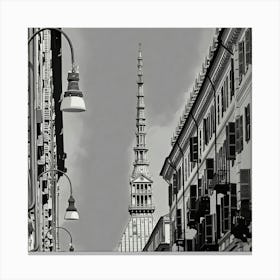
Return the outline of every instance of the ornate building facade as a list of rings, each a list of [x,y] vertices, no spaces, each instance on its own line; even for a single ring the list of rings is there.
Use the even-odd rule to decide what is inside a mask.
[[[129,221],[123,233],[118,247],[118,251],[123,252],[137,252],[142,251],[153,229],[154,220],[153,215],[155,208],[153,204],[153,199],[152,186],[153,182],[149,170],[149,163],[147,157],[148,149],[146,145],[146,126],[145,109],[143,85],[144,85],[143,76],[143,62],[141,44],[139,44],[138,61],[137,68],[138,66],[137,83],[138,87],[137,96],[136,136],[136,145],[134,148],[135,160],[133,164],[133,171],[130,180],[130,203],[128,209],[130,216]]]
[[[217,29],[207,57],[197,78],[174,136],[171,140],[172,148],[163,165],[160,175],[169,182],[169,198],[171,233],[171,251],[252,251],[252,206],[251,187],[252,160],[251,114],[252,94],[252,33],[251,28],[224,28]]]
[[[29,251],[55,251],[56,241],[57,236],[50,231],[51,228],[55,228],[58,224],[57,205],[58,187],[57,182],[61,174],[50,172],[40,176],[45,170],[56,169],[66,171],[64,163],[66,156],[64,152],[62,114],[60,110],[60,98],[62,90],[61,81],[61,34],[55,31],[45,30],[36,35],[29,45],[29,63],[28,67],[29,73],[28,106],[28,183],[28,247]],[[29,28],[28,32],[29,38],[39,29]]]

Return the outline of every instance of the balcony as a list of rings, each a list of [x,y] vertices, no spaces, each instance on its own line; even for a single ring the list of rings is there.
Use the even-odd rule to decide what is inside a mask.
[[[216,190],[218,194],[219,193],[226,194],[229,190],[229,184],[227,183],[227,179],[228,175],[226,170],[218,170],[214,175],[212,181],[209,185],[209,188],[213,190]]]
[[[130,213],[153,213],[155,210],[155,206],[153,205],[142,205],[134,206],[132,205],[128,207],[129,214]]]

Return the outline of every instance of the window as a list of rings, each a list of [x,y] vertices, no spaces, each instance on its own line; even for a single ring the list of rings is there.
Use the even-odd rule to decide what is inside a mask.
[[[192,162],[196,162],[198,159],[198,137],[191,137],[190,140],[190,161]]]
[[[244,55],[244,41],[238,43],[238,51],[239,67],[239,83],[241,83],[243,74],[245,74]]]
[[[239,69],[239,82],[240,84],[242,80],[242,76],[247,73],[246,72],[248,69],[250,64],[252,64],[252,39],[251,28],[248,28],[245,33],[245,37],[244,40],[238,43],[238,49]]]
[[[204,118],[203,121],[203,135],[205,147],[208,143],[208,139],[207,128],[207,119]]]
[[[169,184],[168,189],[168,193],[169,203],[169,207],[171,207],[173,199],[172,188],[172,184]]]
[[[251,174],[250,169],[241,169],[240,172],[240,193],[241,207],[240,211],[242,216],[244,217],[247,224],[249,224],[251,221]]]
[[[250,139],[250,104],[248,104],[246,108],[245,106],[245,139],[247,143]]]
[[[249,28],[246,30],[245,37],[245,44],[246,60],[246,71],[248,68],[250,63],[251,65],[252,63],[252,35],[251,28]]]
[[[229,122],[226,128],[226,132],[227,150],[227,159],[230,160],[235,159],[236,144],[235,141],[235,123],[233,122]]]
[[[234,96],[234,61],[232,57],[231,61],[231,65],[230,76],[230,101],[232,101],[232,97]]]
[[[177,231],[177,237],[178,239],[182,238],[182,214],[181,216],[182,211],[181,209],[177,209],[176,214]]]
[[[207,158],[206,161],[206,167],[207,173],[206,171],[207,177],[207,179],[213,179],[214,171],[214,159],[212,158]]]
[[[240,117],[236,119],[235,124],[235,129],[236,135],[235,139],[236,145],[236,152],[239,153],[243,150],[243,116],[241,115]]]
[[[230,219],[229,202],[229,195],[225,195],[223,199],[223,203],[222,207],[223,211],[223,232],[225,232],[229,230],[230,228]]]

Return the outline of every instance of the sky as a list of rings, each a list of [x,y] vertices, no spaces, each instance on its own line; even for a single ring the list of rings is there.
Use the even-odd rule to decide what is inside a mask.
[[[59,225],[67,228],[72,233],[75,251],[100,252],[110,252],[116,249],[129,218],[128,208],[129,200],[129,181],[133,166],[136,124],[137,63],[138,43],[142,42],[145,106],[146,115],[148,158],[153,181],[153,199],[156,209],[154,215],[156,224],[159,217],[168,213],[168,185],[159,175],[162,166],[171,149],[170,139],[175,130],[191,89],[198,74],[213,38],[214,29],[188,28],[164,29],[145,28],[141,29],[129,28],[86,28],[82,29],[66,28],[64,30],[70,38],[73,44],[76,62],[79,66],[80,78],[80,88],[83,92],[87,110],[83,113],[63,113],[64,150],[67,154],[66,165],[73,187],[73,192],[80,217],[79,221],[64,221],[63,217],[66,209],[69,192],[66,179],[62,177],[59,182],[61,193],[59,203]],[[71,68],[69,47],[66,40],[62,39],[62,66],[63,92],[67,85],[67,73]],[[60,232],[60,246],[62,250],[67,250],[68,237]]]

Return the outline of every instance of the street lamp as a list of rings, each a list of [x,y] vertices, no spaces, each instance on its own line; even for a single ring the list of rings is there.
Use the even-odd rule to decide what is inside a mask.
[[[68,234],[70,238],[70,242],[69,244],[70,248],[69,246],[69,251],[72,252],[74,251],[73,242],[72,236],[70,232],[66,228],[58,226],[58,227],[53,228],[56,229],[61,229],[68,233]],[[48,233],[52,230],[54,229],[51,228],[46,232],[45,237],[46,238]]]
[[[63,174],[68,179],[70,188],[70,196],[68,200],[69,206],[68,204],[64,218],[66,220],[77,220],[79,219],[79,215],[75,206],[75,199],[73,198],[73,194],[72,185],[71,181],[68,175],[64,172],[60,170],[56,169],[50,169],[43,172],[38,176],[38,180],[43,175],[49,172],[58,172]]]
[[[82,112],[86,111],[86,107],[85,104],[83,97],[82,91],[80,91],[78,81],[79,83],[79,76],[78,67],[75,65],[74,54],[73,46],[71,41],[66,33],[60,29],[56,28],[42,28],[33,34],[28,40],[28,44],[31,42],[36,35],[45,30],[54,30],[60,32],[65,37],[69,44],[71,52],[71,55],[72,69],[68,74],[67,81],[68,79],[68,86],[66,92],[65,90],[63,101],[62,99],[60,110],[66,112]]]

